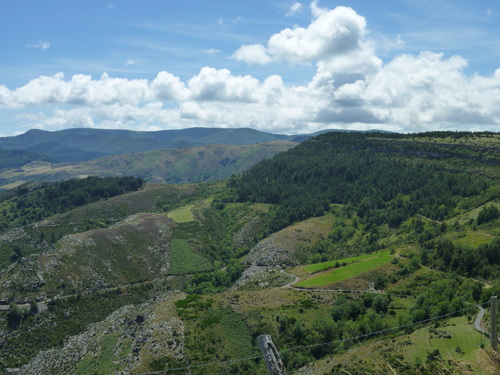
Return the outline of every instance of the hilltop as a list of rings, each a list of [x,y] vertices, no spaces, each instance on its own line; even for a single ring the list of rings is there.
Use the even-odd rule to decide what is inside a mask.
[[[109,155],[138,153],[156,150],[190,148],[203,146],[211,144],[234,145],[246,145],[277,141],[293,141],[295,136],[282,135],[267,133],[248,128],[233,129],[215,128],[192,128],[176,130],[152,131],[140,131],[82,128],[76,128],[51,132],[35,129],[17,136],[0,138],[0,148],[26,150],[46,155],[60,162],[86,161]]]
[[[289,149],[310,138],[325,131],[309,134],[291,135],[273,134],[246,128],[231,129],[217,128],[193,128],[177,130],[153,131],[140,131],[79,128],[51,132],[34,129],[15,137],[0,137],[0,190],[11,189],[29,181],[59,181],[71,178],[80,178],[88,176],[133,176],[143,178],[148,182],[167,183],[188,183],[210,181],[226,178],[244,171],[257,162]]]
[[[438,132],[408,135],[380,133],[329,133],[318,135],[225,180],[188,184],[156,184],[139,179],[105,178],[97,181],[107,189],[86,190],[87,179],[66,181],[73,189],[65,189],[63,183],[31,183],[0,194],[0,298],[6,311],[0,311],[0,356],[4,367],[23,367],[22,373],[81,374],[143,373],[173,369],[200,374],[267,374],[255,339],[261,334],[271,334],[289,371],[302,374],[383,373],[392,368],[397,374],[434,373],[445,370],[450,362],[456,373],[490,373],[485,363],[489,342],[471,325],[480,305],[500,289],[500,134]],[[115,190],[112,186],[129,186],[128,190]]]

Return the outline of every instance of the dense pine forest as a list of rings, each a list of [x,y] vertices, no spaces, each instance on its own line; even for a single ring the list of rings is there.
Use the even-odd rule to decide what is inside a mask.
[[[238,201],[264,202],[279,205],[269,225],[271,230],[281,229],[297,221],[324,214],[332,204],[348,205],[357,215],[376,225],[386,223],[396,228],[406,219],[416,214],[420,214],[434,220],[443,220],[450,217],[462,199],[485,194],[492,185],[490,176],[478,173],[471,173],[466,169],[500,162],[498,153],[487,159],[478,155],[478,150],[456,146],[437,145],[430,143],[408,142],[408,136],[381,134],[328,133],[305,142],[289,152],[281,154],[270,160],[263,161],[237,179],[233,179],[231,185],[236,191]],[[457,137],[466,135],[441,133],[431,133],[428,138],[446,135]],[[497,191],[484,195],[486,200],[496,197]],[[466,160],[466,168],[458,169]],[[436,166],[435,160],[441,161]]]

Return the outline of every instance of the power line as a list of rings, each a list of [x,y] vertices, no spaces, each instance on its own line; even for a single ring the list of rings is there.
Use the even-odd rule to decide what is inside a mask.
[[[362,355],[356,355],[356,357],[352,357],[343,361],[339,361],[336,365],[346,365],[354,363],[355,361],[359,361],[366,358],[370,357],[376,354],[390,350],[390,349],[401,348],[401,343],[396,344],[387,346],[387,344],[377,349],[375,349],[366,354]],[[426,361],[428,359],[423,359],[423,360],[408,364],[400,368],[398,368],[399,370],[408,368],[409,367],[414,366]],[[297,369],[292,371],[289,375],[300,374],[302,369]],[[457,332],[464,331],[471,328],[469,327],[464,327],[453,332]],[[426,345],[425,341],[423,345]]]
[[[467,308],[466,308],[445,314],[436,317],[423,320],[412,323],[384,329],[377,331],[364,334],[358,336],[335,340],[327,342],[307,345],[294,347],[280,351],[280,354],[298,349],[314,347],[323,346],[328,346],[335,343],[339,343],[343,342],[350,341],[375,335],[403,328],[406,328],[415,325],[427,323],[436,320],[447,317],[452,316],[459,313],[476,308],[478,306],[472,306]],[[488,302],[481,304],[483,305],[487,304]]]
[[[329,346],[333,344],[345,342],[368,337],[388,332],[421,324],[429,323],[429,322],[452,316],[459,313],[478,308],[477,304],[463,309],[458,310],[432,318],[426,319],[412,323],[396,326],[360,335],[326,342],[307,345],[303,345],[281,350],[278,354],[282,354],[299,349],[303,349],[324,346]],[[263,358],[259,355],[250,357],[224,361],[214,362],[175,368],[171,368],[157,371],[138,373],[135,375],[158,375],[167,373],[173,371],[187,370],[197,368],[215,365],[219,365],[258,359]],[[487,304],[490,302],[486,302],[479,305],[480,307]]]

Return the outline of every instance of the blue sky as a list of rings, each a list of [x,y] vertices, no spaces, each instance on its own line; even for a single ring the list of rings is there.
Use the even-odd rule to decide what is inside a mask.
[[[212,127],[248,127],[278,133],[306,133],[328,128],[359,129],[381,129],[409,132],[432,130],[500,130],[500,8],[497,1],[442,0],[304,1],[160,1],[156,0],[68,1],[3,0],[0,4],[0,135],[7,136],[22,133],[32,128],[55,130],[75,127],[124,128],[136,130],[176,129],[195,126]]]

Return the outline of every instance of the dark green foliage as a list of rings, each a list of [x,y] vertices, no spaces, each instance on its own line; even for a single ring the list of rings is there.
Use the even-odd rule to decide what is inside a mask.
[[[14,245],[12,249],[13,253],[10,258],[10,262],[14,262],[23,257],[23,253],[19,245]]]
[[[29,314],[32,315],[36,315],[39,311],[39,307],[37,301],[33,299],[30,300],[30,305]]]
[[[489,206],[485,206],[479,213],[477,219],[477,224],[480,225],[486,222],[496,219],[500,217],[500,210],[495,206],[491,205]]]
[[[180,359],[168,356],[165,356],[158,359],[153,360],[149,365],[151,371],[159,371],[170,368],[179,368],[186,367],[186,364],[181,361]]]
[[[231,260],[226,267],[224,271],[218,271],[210,273],[200,273],[193,276],[186,288],[186,292],[199,294],[208,293],[214,293],[222,291],[231,286],[241,275],[246,266],[239,263],[235,260]]]
[[[16,303],[12,302],[11,302],[9,306],[9,311],[7,314],[7,323],[10,329],[17,329],[26,315],[27,315],[25,311],[21,310]]]
[[[447,315],[451,312],[462,310],[465,306],[465,301],[463,296],[457,294],[461,292],[453,289],[459,287],[461,283],[457,280],[451,279],[442,279],[434,282],[430,284],[428,289],[423,293],[417,296],[416,303],[410,310],[410,315],[413,322],[419,322],[427,319],[436,318]]]
[[[373,300],[372,306],[374,310],[378,313],[387,313],[391,300],[390,296],[384,295],[377,295]]]
[[[8,150],[0,149],[0,169],[9,168],[18,168],[33,161],[50,161],[48,157],[44,155],[37,153],[24,150],[20,150],[16,149]]]
[[[395,228],[412,215],[419,214],[435,220],[442,220],[448,217],[460,198],[481,194],[490,185],[486,178],[435,167],[433,163],[425,162],[426,158],[456,158],[460,155],[439,145],[395,140],[399,136],[378,134],[376,139],[372,135],[352,133],[327,133],[309,140],[291,150],[259,163],[239,178],[231,180],[230,186],[236,189],[238,200],[277,204],[269,224],[270,229],[274,231],[310,217],[322,215],[329,210],[331,204],[350,204],[360,218],[377,225],[386,223]]]
[[[449,240],[430,241],[422,251],[422,255],[426,259],[426,263],[442,271],[452,271],[468,277],[480,277],[486,279],[494,279],[500,276],[500,238],[495,238],[490,243],[480,245],[476,248],[461,246]]]
[[[136,191],[143,185],[144,181],[133,177],[110,177],[106,178],[96,177],[89,177],[82,179],[73,179],[38,188],[31,189],[27,186],[22,186],[14,190],[15,196],[13,197],[11,191],[0,195],[0,203],[4,203],[4,214],[0,216],[0,230],[6,228],[21,224],[23,225],[41,220],[54,214],[66,212],[73,208],[132,191]]]

